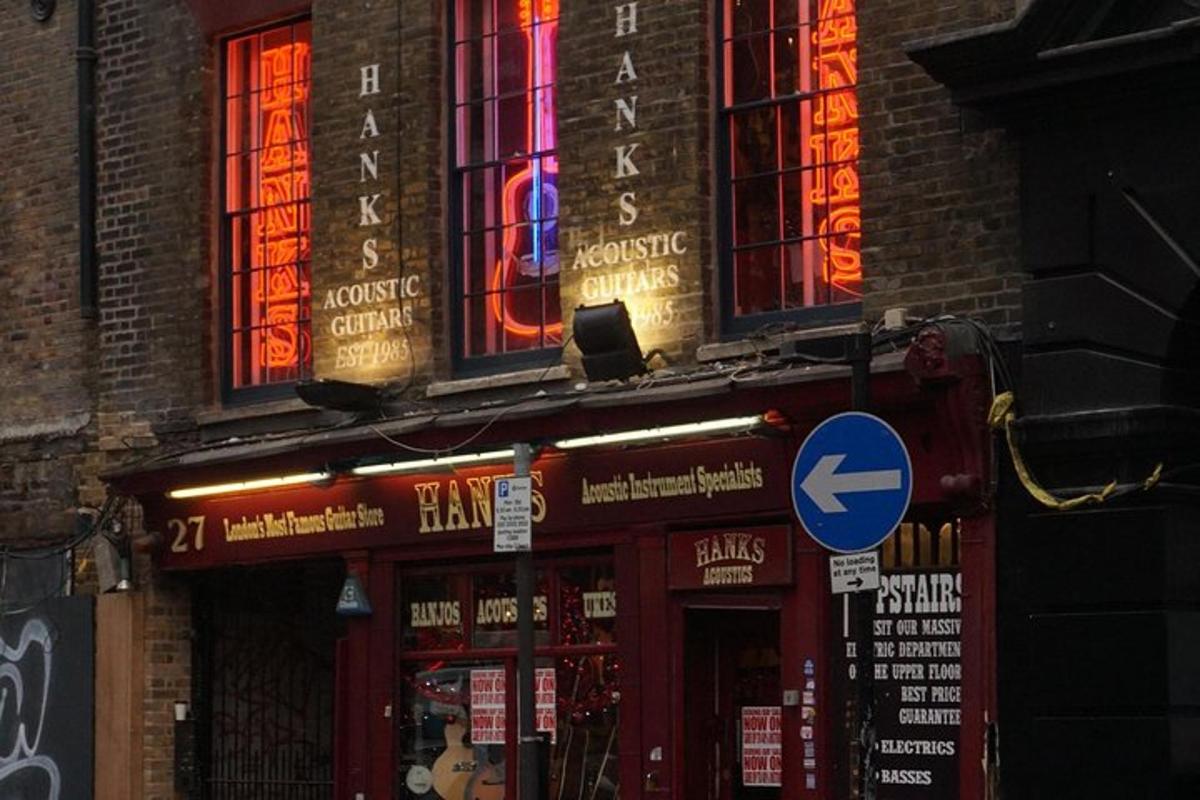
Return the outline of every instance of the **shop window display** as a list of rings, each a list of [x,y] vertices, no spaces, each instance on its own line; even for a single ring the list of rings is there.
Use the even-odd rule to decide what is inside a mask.
[[[454,575],[400,575],[400,655],[396,723],[397,797],[451,800],[500,800],[515,791],[517,754],[516,633],[515,579],[510,571],[461,569]],[[541,780],[551,797],[584,797],[590,800],[612,800],[618,796],[618,729],[620,694],[620,663],[616,653],[616,592],[611,562],[589,562],[540,569],[535,593],[536,691],[537,729],[542,738]]]

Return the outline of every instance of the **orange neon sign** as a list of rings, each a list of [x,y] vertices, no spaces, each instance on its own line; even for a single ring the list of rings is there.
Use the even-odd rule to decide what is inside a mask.
[[[861,296],[862,271],[860,246],[861,212],[857,161],[859,156],[859,112],[854,88],[857,83],[857,29],[854,0],[822,0],[818,25],[812,36],[814,47],[813,67],[823,93],[813,101],[813,129],[822,131],[811,136],[809,143],[814,162],[830,164],[827,170],[819,170],[809,197],[814,206],[828,205],[828,216],[821,221],[822,277],[829,285],[854,296]]]
[[[557,186],[558,160],[556,155],[534,155],[524,167],[506,180],[502,189],[500,206],[503,237],[501,256],[492,271],[490,312],[509,334],[528,338],[559,335],[562,329],[562,320],[542,321],[543,305],[547,314],[558,314],[557,303],[543,304],[542,291],[513,293],[523,285],[540,285],[547,274],[558,272],[557,237]],[[526,97],[525,152],[533,154],[556,150],[556,112],[553,91],[555,71],[555,39],[557,31],[558,0],[518,0],[518,17],[526,39]],[[536,296],[536,312],[521,307],[518,298]]]
[[[311,215],[309,203],[311,170],[308,123],[310,96],[311,45],[295,38],[304,31],[296,24],[228,42],[227,83],[228,90],[226,211],[232,215],[229,232],[233,254],[233,321],[232,380],[235,388],[298,378],[311,359],[311,334],[305,309],[311,295],[309,272]]]
[[[262,150],[259,159],[259,192],[264,211],[259,217],[260,239],[265,241],[265,248],[255,248],[252,259],[265,262],[252,265],[266,267],[265,279],[252,290],[265,308],[267,330],[259,349],[259,362],[269,368],[299,366],[302,352],[307,353],[310,332],[299,327],[299,305],[302,296],[307,296],[310,290],[307,280],[302,280],[296,263],[309,253],[310,217],[309,205],[297,202],[309,198],[310,163],[306,129],[300,114],[309,101],[309,85],[306,80],[311,62],[310,46],[306,43],[293,43],[264,50],[261,55],[261,81],[264,88],[260,101],[263,130]]]

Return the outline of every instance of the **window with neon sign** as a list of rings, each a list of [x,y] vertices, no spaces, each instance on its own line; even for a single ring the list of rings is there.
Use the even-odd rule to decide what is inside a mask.
[[[290,383],[307,376],[311,370],[311,249],[310,164],[311,23],[305,21],[275,26],[259,32],[227,40],[224,44],[224,153],[223,252],[227,323],[226,367],[228,388],[232,391]]]
[[[459,295],[456,319],[460,333],[460,355],[467,358],[529,352],[562,344],[562,326],[559,297],[558,215],[555,82],[559,0],[457,0],[455,27],[455,232],[459,254],[455,284]]]
[[[724,180],[724,283],[726,320],[736,328],[802,309],[835,317],[862,296],[861,221],[858,162],[859,148],[856,0],[724,0],[722,118],[726,165]]]

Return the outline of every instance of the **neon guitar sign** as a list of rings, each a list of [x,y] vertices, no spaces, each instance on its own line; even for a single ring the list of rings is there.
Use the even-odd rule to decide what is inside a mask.
[[[518,17],[526,39],[526,89],[525,152],[532,154],[525,166],[506,180],[501,195],[502,252],[492,274],[490,310],[494,318],[510,334],[527,338],[556,336],[563,330],[558,302],[544,302],[541,287],[545,279],[559,272],[557,240],[558,197],[557,188],[558,160],[556,155],[535,155],[556,150],[556,114],[553,85],[555,74],[555,42],[557,34],[558,0],[519,0]]]

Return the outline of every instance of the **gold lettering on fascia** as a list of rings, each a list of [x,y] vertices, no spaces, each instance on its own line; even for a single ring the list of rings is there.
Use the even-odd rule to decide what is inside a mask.
[[[222,518],[224,540],[229,543],[321,534],[357,531],[382,528],[386,522],[383,508],[360,503],[353,508],[326,506],[321,512],[303,513],[288,509],[277,512],[267,512],[251,515],[242,515],[238,518]]]
[[[761,489],[764,485],[763,470],[752,460],[744,462],[739,460],[732,463],[725,462],[718,468],[701,465],[691,467],[687,472],[662,474],[649,470],[614,475],[610,478],[598,481],[581,479],[580,500],[582,505],[621,504],[681,497],[702,497],[708,501],[723,494]]]
[[[495,478],[511,477],[511,475],[485,475],[462,479],[455,477],[448,480],[416,483],[413,487],[416,496],[419,534],[490,529],[493,523],[492,496],[492,483]],[[542,491],[543,473],[539,470],[532,470],[531,515],[532,522],[539,523],[545,519],[547,509],[545,497]]]
[[[702,584],[706,586],[741,585],[754,583],[754,566],[764,564],[766,556],[766,541],[764,537],[738,532],[727,532],[704,537],[694,543],[696,569],[703,569]]]

